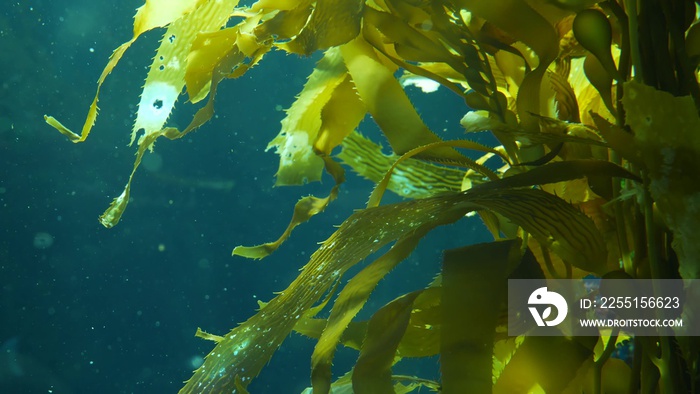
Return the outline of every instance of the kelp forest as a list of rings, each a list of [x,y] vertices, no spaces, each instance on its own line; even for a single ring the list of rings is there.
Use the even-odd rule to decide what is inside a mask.
[[[327,174],[334,180],[324,196],[308,196],[289,202],[290,223],[278,239],[232,248],[233,258],[264,259],[303,230],[306,222],[337,200],[348,170],[376,183],[371,195],[323,241],[287,287],[259,304],[259,310],[229,332],[210,333],[198,328],[196,334],[213,346],[198,370],[182,372],[182,393],[248,393],[247,389],[292,331],[309,338],[315,345],[309,364],[308,393],[695,393],[700,392],[700,339],[677,327],[674,335],[650,337],[601,330],[599,336],[508,336],[507,279],[583,278],[652,279],[699,279],[700,275],[700,91],[697,79],[700,60],[700,3],[687,0],[261,0],[245,6],[234,0],[146,0],[134,15],[133,35],[113,52],[101,75],[84,124],[75,131],[48,114],[44,120],[74,143],[85,142],[94,127],[99,133],[98,102],[100,88],[128,49],[144,33],[155,29],[164,32],[144,82],[130,140],[137,151],[128,181],[98,219],[103,226],[113,228],[128,211],[132,181],[145,154],[167,140],[178,140],[206,124],[215,115],[217,86],[231,83],[254,67],[265,67],[265,55],[272,51],[319,59],[281,122],[279,133],[267,146],[280,156],[275,186],[305,185]],[[378,283],[411,254],[420,240],[435,228],[475,215],[479,217],[493,242],[475,244],[464,238],[462,247],[444,251],[441,269],[412,292],[399,294],[364,321],[357,317]],[[403,88],[408,81],[431,82],[461,98],[463,110],[442,115],[461,119],[463,138],[451,139],[428,127]],[[439,378],[393,374],[392,368],[406,359],[430,357],[439,363]],[[196,109],[190,123],[181,130],[166,124],[178,100]],[[354,349],[357,361],[350,370],[335,370],[333,357],[339,347]],[[357,128],[362,120],[375,123],[384,138],[369,138]],[[700,324],[700,305],[686,304],[682,312],[685,321]],[[476,142],[475,133],[490,133],[497,143],[490,146]],[[399,202],[382,202],[388,192],[400,196]],[[700,297],[700,289],[688,286],[686,295]],[[619,349],[629,349],[628,357],[618,357]]]

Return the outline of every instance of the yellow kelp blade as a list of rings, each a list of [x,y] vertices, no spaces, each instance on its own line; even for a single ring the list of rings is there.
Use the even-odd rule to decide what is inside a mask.
[[[317,50],[341,45],[355,38],[360,32],[361,19],[364,0],[317,0],[311,17],[301,32],[291,41],[278,46],[287,51],[308,56]]]
[[[387,189],[403,197],[412,198],[425,198],[444,191],[460,191],[465,172],[466,171],[415,159],[407,159],[397,164],[400,156],[393,154],[387,155],[382,152],[382,147],[357,132],[353,132],[342,141],[342,150],[337,156],[345,164],[349,166],[360,175],[376,183],[380,182],[392,166],[397,163],[387,185]],[[484,180],[474,176],[470,178],[474,183],[479,183]]]
[[[185,85],[188,57],[193,44],[199,33],[216,31],[222,28],[229,18],[239,0],[208,0],[190,13],[170,24],[163,37],[146,79],[138,107],[137,116],[132,130],[131,143],[135,140],[137,132],[144,130],[145,135],[156,132],[162,129]]]
[[[392,176],[396,167],[404,161],[428,151],[448,147],[457,147],[471,149],[494,154],[500,156],[508,164],[508,158],[500,152],[494,149],[475,142],[463,140],[453,140],[451,141],[442,141],[436,142],[415,148],[401,156],[388,170],[382,179],[377,185],[370,196],[367,206],[372,207],[379,205],[380,201],[390,182]],[[461,165],[483,175],[492,181],[499,179],[497,174],[485,166],[469,158],[464,157],[460,159],[454,159],[444,160],[445,164]]]
[[[531,234],[542,244],[547,246],[564,260],[584,270],[602,275],[611,269],[607,265],[607,249],[605,241],[593,221],[577,209],[559,198],[539,190],[521,189],[510,190],[492,191],[479,192],[475,192],[471,201],[478,204],[503,216],[520,226],[527,232]]]
[[[325,210],[328,205],[337,198],[340,186],[345,180],[344,169],[337,163],[333,161],[330,157],[324,156],[322,158],[325,163],[326,169],[334,178],[335,184],[328,197],[323,198],[319,198],[312,196],[305,197],[298,201],[295,206],[293,216],[288,226],[282,235],[276,241],[251,247],[238,246],[233,249],[232,254],[248,258],[259,259],[266,257],[278,249],[281,244],[290,236],[294,228],[300,224],[305,222],[315,215]]]
[[[98,81],[96,93],[88,112],[87,118],[82,129],[81,135],[74,133],[51,116],[45,115],[45,121],[75,143],[83,142],[88,136],[96,120],[98,112],[97,104],[101,85],[117,64],[130,45],[143,33],[154,28],[165,26],[180,18],[201,5],[206,0],[146,0],[145,4],[137,9],[134,19],[133,35],[131,39],[117,48],[112,54]]]
[[[354,131],[366,114],[366,109],[355,89],[355,87],[349,75],[335,89],[330,99],[324,107],[321,114],[322,120],[322,125],[317,138],[314,144],[314,150],[323,154],[330,155],[333,149],[344,141],[346,137]]]
[[[458,206],[458,197],[452,196],[448,198],[417,200],[360,211],[349,217],[331,237],[315,252],[298,277],[263,309],[226,335],[206,358],[204,363],[195,373],[180,393],[191,393],[233,391],[233,381],[238,377],[245,386],[256,376],[301,317],[329,288],[345,271],[388,243],[413,232],[421,226],[458,220],[468,208],[464,206]]]
[[[312,357],[312,383],[315,391],[322,393],[328,392],[331,381],[331,367],[334,354],[336,348],[350,322],[364,305],[372,292],[381,279],[412,252],[420,240],[431,228],[419,228],[415,233],[401,239],[393,246],[391,250],[369,265],[352,278],[340,293],[332,308],[327,324],[315,347]]]
[[[337,48],[330,48],[324,55],[315,68],[297,99],[287,112],[287,116],[282,121],[282,127],[280,133],[268,144],[267,149],[275,148],[280,157],[280,162],[276,177],[276,185],[296,185],[320,180],[323,168],[323,160],[314,153],[313,146],[322,128],[322,111],[332,97],[335,90],[347,77],[347,71]]]
[[[402,296],[379,309],[370,319],[367,330],[367,335],[363,343],[358,360],[355,365],[352,376],[353,389],[355,393],[378,394],[393,393],[391,369],[399,343],[407,328],[415,300],[423,290],[419,290]],[[326,394],[328,391],[319,391],[319,394]]]
[[[443,262],[442,275],[442,313],[440,337],[440,367],[442,378],[442,394],[478,393],[490,393],[492,385],[492,354],[496,328],[501,311],[507,297],[507,280],[509,268],[515,266],[520,259],[520,239],[481,244],[446,251]]]
[[[542,79],[550,63],[557,57],[559,49],[559,43],[557,35],[552,25],[524,1],[520,0],[456,0],[455,4],[492,23],[529,47],[537,54],[539,63],[536,69],[526,75],[520,86],[517,97],[517,108],[521,123],[528,129],[534,129],[537,121],[530,117],[530,113],[540,114],[540,87]]]
[[[467,212],[477,209],[494,209],[531,233],[544,238],[568,254],[579,253],[582,259],[599,257],[596,236],[590,232],[597,230],[590,220],[573,207],[556,197],[539,190],[517,189],[507,190],[455,193],[362,210],[350,216],[330,238],[314,253],[297,278],[255,315],[223,337],[180,393],[220,392],[233,389],[237,377],[245,386],[255,377],[299,320],[345,271],[392,241],[409,236],[422,227],[430,228],[459,220]]]
[[[382,60],[377,52],[365,41],[360,37],[340,47],[343,58],[360,97],[375,121],[387,138],[393,150],[399,155],[419,146],[441,141],[439,137],[432,132],[424,123],[409,100],[400,84],[393,75],[396,69],[395,65],[387,66],[388,60]],[[461,155],[450,147],[445,147],[427,152],[425,157],[430,157],[446,159],[462,159]]]

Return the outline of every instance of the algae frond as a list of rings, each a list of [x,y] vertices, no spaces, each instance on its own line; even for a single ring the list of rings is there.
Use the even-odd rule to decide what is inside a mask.
[[[213,116],[217,84],[244,74],[274,48],[298,55],[323,54],[269,145],[280,155],[276,185],[296,185],[319,180],[326,170],[336,181],[327,198],[306,197],[298,201],[290,225],[277,241],[251,247],[235,247],[233,255],[263,259],[292,236],[292,230],[323,210],[336,198],[347,167],[378,184],[365,208],[348,217],[303,266],[298,277],[249,319],[225,335],[197,334],[217,344],[180,393],[244,392],[293,329],[315,340],[310,383],[315,394],[352,388],[357,393],[412,392],[421,387],[446,393],[517,392],[698,392],[700,343],[679,330],[676,337],[636,338],[632,367],[609,357],[625,336],[508,338],[504,333],[504,302],[508,278],[580,278],[590,274],[605,277],[699,279],[700,174],[700,93],[697,67],[700,62],[700,30],[694,1],[437,0],[260,0],[245,8],[229,0],[147,1],[135,16],[133,38],[115,50],[98,82],[97,91],[127,49],[145,30],[166,28],[145,83],[131,139],[139,144],[128,185],[99,219],[106,228],[116,225],[126,210],[133,177],[145,151],[160,137],[175,140],[200,127]],[[457,221],[471,213],[479,214],[495,241],[447,251],[438,279],[385,305],[368,322],[354,319],[380,280],[409,255],[421,238],[436,227]],[[426,125],[404,91],[399,71],[407,78],[428,78],[464,99],[462,125],[467,133],[492,132],[500,144],[488,147],[468,140],[445,140]],[[392,374],[392,367],[403,358],[440,355],[441,381]],[[191,104],[207,100],[184,130],[163,127],[184,87]],[[336,348],[341,344],[359,351],[355,367],[333,383],[331,369]],[[85,141],[97,118],[97,93],[79,135],[48,115],[46,121],[74,142]],[[355,129],[370,114],[392,149],[389,155]],[[349,269],[390,243],[390,249],[350,278],[343,278]],[[381,205],[386,190],[406,197],[405,202]],[[699,306],[687,304],[683,315],[693,320]],[[328,304],[329,318],[315,317]],[[473,160],[465,150],[482,156]],[[616,373],[617,381],[602,378]]]

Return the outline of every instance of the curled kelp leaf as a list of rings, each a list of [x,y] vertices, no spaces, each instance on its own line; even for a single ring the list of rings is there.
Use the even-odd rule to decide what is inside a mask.
[[[324,198],[319,198],[312,196],[305,197],[298,201],[295,206],[292,218],[288,226],[282,235],[276,241],[251,247],[238,246],[233,249],[232,254],[244,257],[256,259],[262,259],[277,250],[282,243],[290,236],[294,228],[300,224],[305,222],[315,215],[323,211],[331,202],[337,198],[340,186],[345,180],[344,169],[330,158],[325,156],[322,158],[325,163],[326,171],[333,176],[335,183],[328,196]]]
[[[323,168],[323,160],[317,156],[312,148],[323,126],[322,111],[333,96],[335,90],[347,77],[347,70],[343,62],[340,52],[337,48],[332,48],[326,52],[315,68],[297,99],[287,111],[287,115],[282,121],[282,126],[279,134],[268,145],[267,150],[274,148],[280,156],[280,162],[276,177],[276,185],[295,185],[320,180]]]
[[[182,17],[202,5],[207,0],[175,0],[171,1],[161,0],[147,0],[144,5],[138,8],[134,18],[133,35],[131,39],[115,49],[98,80],[95,97],[89,108],[87,118],[84,124],[80,135],[73,132],[52,116],[44,115],[45,121],[75,143],[83,142],[88,136],[95,123],[98,113],[98,99],[100,89],[104,81],[114,68],[130,45],[142,34],[152,29],[165,26]]]

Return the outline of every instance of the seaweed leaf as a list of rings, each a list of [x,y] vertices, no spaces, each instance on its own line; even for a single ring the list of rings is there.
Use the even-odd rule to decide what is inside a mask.
[[[492,355],[495,333],[502,307],[506,302],[508,270],[520,259],[520,239],[475,245],[447,251],[444,256],[442,275],[442,324],[440,336],[440,365],[442,377],[442,393],[484,393],[491,392],[492,380]]]
[[[396,351],[408,325],[414,301],[423,292],[419,290],[402,296],[378,310],[369,321],[366,337],[361,349],[360,354],[353,371],[352,379],[354,392],[372,394],[384,394],[394,392],[391,377],[391,369]]]
[[[309,55],[319,49],[325,49],[343,44],[353,39],[359,34],[364,0],[317,0],[312,14],[303,30],[290,42],[278,45],[282,49],[298,54]]]
[[[418,146],[440,141],[439,137],[432,132],[424,123],[407,97],[400,84],[394,77],[395,66],[389,67],[368,43],[360,38],[358,38],[340,47],[343,58],[357,90],[368,111],[387,138],[393,150],[398,154],[402,154]],[[450,148],[443,148],[430,151],[430,157],[448,159],[461,159],[462,155]]]
[[[428,232],[430,228],[419,228],[413,233],[401,239],[393,246],[391,250],[366,267],[350,280],[340,293],[332,309],[325,328],[316,345],[312,357],[312,383],[315,391],[322,393],[328,392],[331,376],[331,367],[335,349],[350,322],[363,306],[380,280],[399,263],[407,257],[417,245],[418,241]],[[371,321],[367,337],[370,338],[373,323]]]

